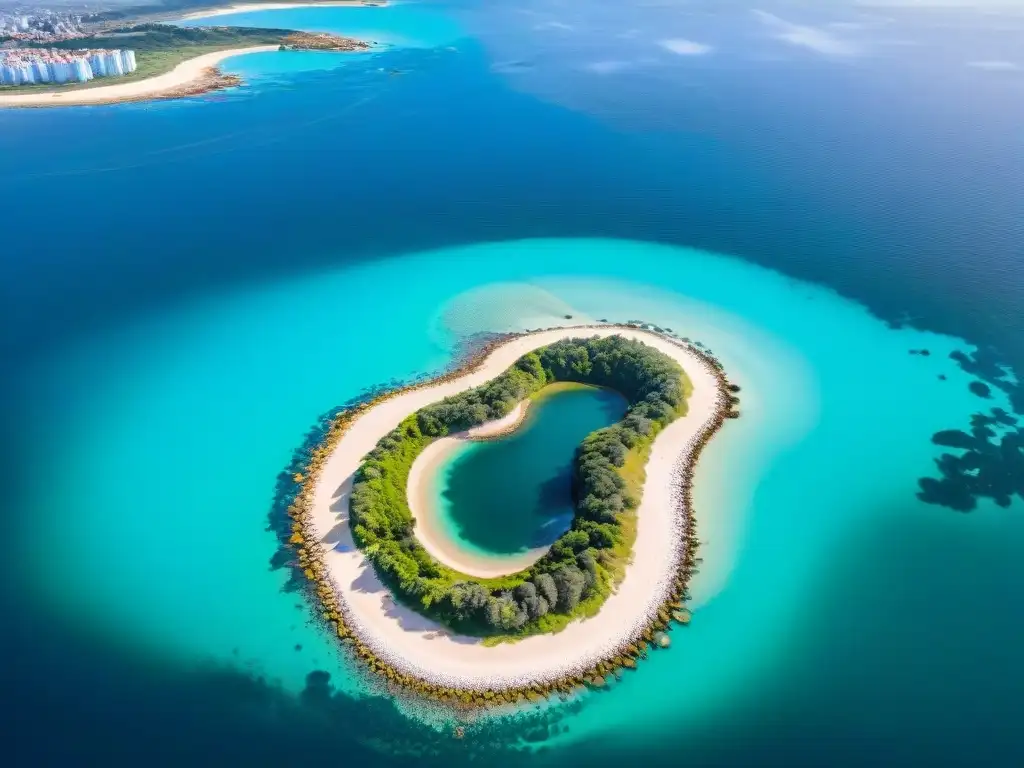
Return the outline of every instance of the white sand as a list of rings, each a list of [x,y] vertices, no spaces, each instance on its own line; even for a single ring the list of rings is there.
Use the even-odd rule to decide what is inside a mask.
[[[479,578],[499,577],[523,570],[541,558],[550,547],[538,547],[519,554],[490,558],[476,555],[459,548],[441,528],[437,520],[435,485],[440,468],[457,449],[467,441],[506,433],[524,417],[527,405],[524,401],[504,417],[434,441],[414,460],[407,483],[407,492],[411,513],[416,522],[416,536],[427,552],[447,566],[467,575]]]
[[[478,369],[455,380],[404,393],[378,404],[354,420],[324,466],[313,496],[312,524],[325,549],[324,562],[340,596],[351,629],[379,656],[400,671],[450,687],[479,689],[520,686],[571,675],[605,658],[647,623],[664,601],[678,565],[685,522],[680,510],[679,472],[700,436],[710,427],[723,402],[715,376],[695,353],[653,333],[618,327],[592,329],[561,328],[518,337],[495,349]],[[671,424],[658,435],[652,447],[642,501],[638,509],[638,528],[633,560],[617,592],[608,598],[596,617],[572,623],[564,631],[486,648],[479,639],[458,635],[396,603],[352,540],[348,510],[353,475],[367,452],[405,417],[440,399],[480,385],[498,376],[525,353],[563,338],[614,335],[640,340],[678,360],[694,384],[687,415]]]
[[[205,10],[194,11],[180,17],[180,20],[188,20],[213,17],[254,11],[275,10],[282,10],[306,7],[358,7],[378,5],[386,5],[382,2],[363,2],[363,0],[335,0],[327,2],[292,2],[270,3],[241,3],[223,7],[213,8]]]
[[[202,55],[182,62],[169,72],[149,78],[117,84],[63,91],[52,91],[4,95],[0,94],[0,107],[26,107],[101,104],[143,100],[171,95],[175,92],[211,76],[219,63],[225,59],[244,54],[278,50],[277,45],[266,45],[218,51]]]

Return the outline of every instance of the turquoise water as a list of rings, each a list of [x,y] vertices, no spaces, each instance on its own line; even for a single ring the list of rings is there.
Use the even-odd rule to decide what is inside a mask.
[[[320,761],[399,751],[426,742],[450,763],[484,758],[487,733],[546,762],[754,765],[1021,765],[1018,707],[1024,688],[1020,498],[1005,510],[983,500],[971,515],[917,500],[918,478],[936,476],[934,432],[968,428],[973,415],[1012,404],[998,387],[984,400],[950,352],[1019,347],[1019,122],[1002,88],[1015,74],[945,77],[929,63],[926,88],[906,74],[925,66],[912,46],[913,66],[797,58],[773,68],[781,41],[717,17],[620,3],[543,33],[571,48],[516,43],[514,18],[532,29],[551,20],[519,5],[466,13],[424,2],[381,9],[316,9],[248,14],[245,23],[381,35],[381,51],[363,55],[263,54],[228,61],[250,87],[183,102],[0,114],[0,174],[17,199],[75,199],[55,228],[49,208],[23,205],[0,253],[5,435],[12,437],[8,558],[18,595],[33,609],[11,614],[9,639],[38,655],[11,667],[26,683],[19,697],[51,729],[56,708],[79,734],[38,744],[174,750],[209,755],[213,738],[235,733],[240,765],[293,761],[298,740]],[[742,418],[726,427],[703,453],[694,489],[703,564],[693,584],[694,623],[606,693],[552,706],[539,730],[514,718],[490,724],[462,743],[419,726],[421,713],[397,714],[338,653],[294,588],[271,526],[277,476],[318,416],[372,386],[440,370],[471,333],[553,325],[642,318],[707,343],[742,389]],[[644,63],[663,35],[694,36],[702,23],[715,55]],[[607,41],[582,40],[605,12],[669,15],[636,35],[617,17]],[[613,55],[650,69],[654,81],[593,65]],[[127,657],[144,659],[146,675],[106,674]],[[487,44],[468,38],[469,21],[491,29]],[[896,326],[911,321],[947,334]],[[44,140],[47,153],[21,151]]]
[[[492,441],[470,443],[458,449],[438,470],[437,494],[439,519],[442,529],[457,547],[478,556],[489,557],[524,553],[528,550],[549,546],[567,530],[572,521],[571,474],[575,451],[586,435],[619,420],[625,411],[625,402],[616,393],[592,388],[574,388],[544,396],[530,408],[526,422],[512,435]]]
[[[452,340],[472,331],[506,330],[539,323],[558,324],[567,305],[577,318],[646,319],[704,341],[743,388],[743,417],[716,437],[701,460],[695,494],[705,564],[694,584],[695,622],[666,652],[565,720],[564,741],[616,732],[621,745],[676,739],[750,706],[799,670],[819,618],[814,607],[834,589],[852,589],[851,610],[873,616],[860,633],[920,631],[920,615],[909,625],[899,604],[875,606],[879,580],[892,566],[927,573],[928,590],[950,590],[950,579],[970,589],[971,575],[882,556],[909,530],[940,538],[939,548],[918,554],[940,561],[989,540],[998,548],[1024,535],[1022,517],[1011,514],[960,517],[915,501],[913,479],[928,472],[937,451],[928,436],[977,407],[964,376],[946,357],[958,340],[911,330],[892,330],[856,305],[830,292],[724,256],[636,242],[564,239],[485,244],[403,256],[180,306],[143,324],[102,335],[53,357],[32,371],[37,419],[63,431],[64,441],[36,445],[61,472],[41,480],[23,551],[40,597],[143,648],[189,663],[214,661],[243,665],[298,691],[311,668],[327,669],[342,688],[354,680],[297,597],[284,591],[286,572],[268,568],[277,541],[266,529],[274,478],[314,417],[370,385],[435,369],[450,358]],[[860,580],[855,587],[837,570],[851,559]],[[377,295],[386,284],[393,309],[381,314]],[[636,274],[660,274],[659,286],[634,281]],[[904,574],[894,583],[907,590],[922,582]],[[928,358],[907,354],[922,346],[933,352]],[[1020,577],[1016,572],[998,590],[1012,589]],[[75,574],[76,590],[66,589],[66,574]],[[472,258],[473,270],[449,269]],[[372,316],[373,335],[361,328]],[[96,363],[114,359],[116,370]]]

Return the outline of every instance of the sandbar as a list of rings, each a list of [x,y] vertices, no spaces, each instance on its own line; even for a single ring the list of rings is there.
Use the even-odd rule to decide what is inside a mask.
[[[477,368],[463,375],[402,393],[378,403],[356,417],[324,462],[312,492],[308,529],[322,545],[325,571],[337,594],[349,629],[381,659],[402,673],[446,687],[472,690],[521,687],[572,676],[612,655],[650,623],[668,594],[682,557],[686,523],[682,476],[698,446],[715,427],[729,403],[709,362],[693,349],[652,332],[619,326],[591,328],[561,328],[525,334],[495,347]],[[637,510],[637,533],[632,560],[617,591],[607,599],[596,616],[573,622],[559,633],[533,636],[511,643],[487,646],[481,639],[458,634],[397,603],[353,540],[349,520],[349,502],[354,476],[364,457],[385,434],[422,407],[495,378],[527,352],[565,338],[615,335],[639,340],[671,356],[681,364],[693,384],[687,414],[668,425],[652,444],[641,503]]]
[[[181,97],[199,94],[237,83],[237,79],[228,79],[218,71],[217,65],[225,59],[246,54],[279,50],[277,45],[264,45],[211,52],[182,62],[169,72],[149,78],[127,82],[65,91],[42,91],[38,93],[0,94],[0,107],[27,107],[74,106],[119,103]]]

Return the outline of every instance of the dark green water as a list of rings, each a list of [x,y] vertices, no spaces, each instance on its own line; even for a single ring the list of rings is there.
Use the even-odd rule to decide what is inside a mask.
[[[470,444],[441,469],[442,477],[439,487],[442,524],[453,540],[475,554],[501,556],[550,545],[569,527],[573,513],[571,494],[571,470],[575,449],[590,432],[614,423],[624,415],[626,403],[617,393],[590,387],[575,387],[545,395],[531,407],[527,420],[517,431],[505,438]]]

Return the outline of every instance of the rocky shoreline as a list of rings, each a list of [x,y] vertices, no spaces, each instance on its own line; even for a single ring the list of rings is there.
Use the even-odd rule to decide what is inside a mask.
[[[120,99],[119,102],[130,101],[143,101],[176,99],[199,95],[235,87],[242,85],[244,81],[239,76],[222,72],[219,68],[211,67],[204,71],[200,79],[182,85],[174,89],[149,97],[140,97],[136,99]]]
[[[349,424],[361,413],[400,393],[458,378],[480,367],[493,349],[510,340],[526,334],[507,334],[489,337],[455,367],[440,376],[375,394],[372,398],[333,415],[321,438],[306,451],[306,461],[292,477],[297,491],[286,512],[291,519],[289,543],[294,553],[294,564],[308,582],[312,599],[318,606],[322,620],[352,654],[396,692],[412,693],[461,707],[491,706],[524,700],[539,701],[552,694],[567,694],[582,687],[601,688],[622,669],[634,668],[650,649],[669,645],[668,632],[674,624],[688,624],[691,616],[685,607],[689,581],[698,566],[696,524],[691,492],[693,472],[702,449],[728,418],[735,418],[738,387],[729,383],[718,360],[703,347],[650,324],[630,323],[580,326],[581,334],[589,328],[640,330],[657,335],[696,356],[718,383],[716,408],[699,433],[680,453],[680,461],[673,471],[673,503],[676,509],[677,548],[675,562],[660,585],[641,621],[611,640],[601,653],[575,662],[563,672],[549,679],[525,679],[506,686],[470,687],[459,681],[411,673],[384,643],[364,632],[350,616],[340,592],[324,564],[324,550],[310,519],[313,491],[324,463],[344,435]]]

